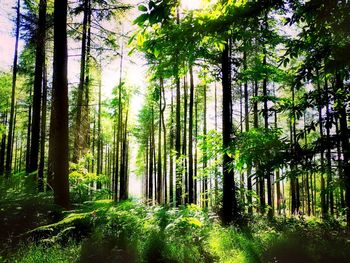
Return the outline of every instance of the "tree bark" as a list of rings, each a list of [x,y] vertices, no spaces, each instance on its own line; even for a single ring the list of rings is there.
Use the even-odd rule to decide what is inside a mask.
[[[78,162],[81,156],[83,149],[83,138],[82,129],[83,107],[85,107],[84,102],[85,77],[87,66],[87,40],[88,24],[90,12],[89,7],[90,9],[89,0],[84,0],[84,9],[83,22],[82,41],[81,52],[80,71],[79,84],[77,96],[77,108],[75,126],[74,150],[73,155],[73,162]]]
[[[39,16],[37,33],[36,38],[36,50],[35,73],[34,79],[33,102],[33,107],[32,128],[31,145],[30,152],[29,169],[29,173],[37,171],[38,167],[39,148],[40,142],[40,131],[41,113],[41,99],[43,79],[43,68],[45,61],[45,43],[46,21],[46,0],[40,0],[39,7]]]
[[[346,217],[347,225],[350,229],[350,151],[349,136],[346,111],[345,96],[349,93],[344,86],[344,83],[342,73],[339,71],[337,71],[336,76],[336,85],[337,93],[336,91],[337,96],[336,101],[337,99],[337,110],[339,117],[340,128],[339,130],[340,134],[340,138],[342,146],[344,169],[343,167],[345,189],[346,193],[345,194],[345,200],[347,209],[346,212]]]
[[[182,175],[180,158],[181,156],[181,132],[180,111],[181,103],[180,84],[180,80],[178,76],[176,78],[176,129],[175,140],[176,162],[176,206],[177,206],[181,205],[182,201]]]
[[[47,107],[47,77],[46,64],[44,59],[43,68],[43,78],[42,99],[42,112],[41,121],[40,152],[40,158],[38,172],[38,190],[40,191],[44,191],[44,178],[45,156],[45,151],[46,133],[46,129]],[[45,55],[45,51],[44,49],[44,53]]]
[[[70,205],[69,196],[69,186],[68,175],[69,171],[68,162],[69,155],[68,148],[68,94],[67,71],[67,0],[55,0],[54,5],[54,52],[53,75],[52,108],[52,139],[50,147],[53,149],[52,154],[52,168],[54,184],[54,199],[55,203],[67,209]]]
[[[18,53],[19,32],[20,26],[20,0],[17,1],[17,6],[16,10],[17,14],[16,21],[15,46],[14,58],[13,63],[12,86],[11,97],[11,104],[9,122],[9,126],[7,140],[6,163],[5,168],[7,178],[10,174],[12,169],[12,153],[14,122],[15,109],[16,101],[16,85],[17,73],[18,65],[17,67]]]
[[[189,186],[189,204],[194,203],[194,193],[193,162],[193,114],[194,94],[194,87],[193,70],[191,65],[190,67],[190,92],[189,113],[189,144],[188,148],[189,160],[189,175],[188,173],[189,182],[188,180]]]
[[[222,53],[222,92],[223,98],[222,121],[223,129],[222,133],[223,139],[223,147],[224,151],[223,158],[223,201],[222,220],[224,224],[228,224],[232,222],[237,219],[238,213],[238,209],[236,197],[235,192],[235,188],[234,175],[232,170],[228,167],[232,160],[226,151],[229,146],[231,142],[232,126],[232,118],[231,114],[232,110],[231,87],[231,67],[229,55],[229,47],[227,43],[223,52]]]

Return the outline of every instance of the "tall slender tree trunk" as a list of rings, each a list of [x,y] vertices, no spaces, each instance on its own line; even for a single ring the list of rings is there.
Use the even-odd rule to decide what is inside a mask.
[[[228,148],[231,142],[232,128],[232,118],[231,111],[232,113],[231,74],[231,67],[229,55],[229,47],[227,43],[223,52],[222,53],[222,86],[223,104],[222,125],[223,129],[222,133],[223,137],[223,148],[226,149]],[[232,160],[229,155],[225,152],[223,156],[223,201],[222,220],[224,224],[228,224],[237,219],[238,213],[238,207],[236,198],[234,176],[233,171],[229,169],[229,165]]]
[[[144,192],[144,196],[145,200],[147,200],[149,195],[148,196],[149,182],[149,172],[148,174],[149,168],[149,146],[148,137],[146,141],[145,156],[145,171],[144,178],[145,176]]]
[[[168,192],[167,173],[167,136],[166,138],[167,133],[166,129],[164,112],[165,112],[166,107],[166,103],[165,90],[163,82],[161,84],[161,89],[163,101],[163,107],[161,110],[162,127],[163,131],[163,177],[163,182],[164,202],[166,205],[168,198]]]
[[[202,204],[204,208],[208,207],[208,175],[207,168],[208,164],[207,143],[207,97],[206,99],[207,93],[207,89],[206,85],[204,85],[203,90],[204,105],[203,110],[203,134],[204,138],[203,147],[203,172],[204,176],[202,182],[203,183],[202,188]]]
[[[188,180],[189,186],[189,204],[194,203],[194,185],[193,164],[193,115],[194,95],[194,87],[193,70],[191,65],[190,67],[190,91],[189,112],[189,144],[188,148],[189,162],[189,182]]]
[[[120,200],[126,200],[128,197],[128,188],[127,190],[128,182],[128,146],[127,135],[128,115],[128,110],[126,110],[125,117],[125,121],[123,135],[122,151],[121,156],[122,156],[121,160],[120,175]]]
[[[347,118],[346,110],[345,97],[348,92],[344,86],[344,83],[342,73],[338,70],[336,73],[336,85],[337,93],[336,91],[337,97],[336,99],[337,103],[337,109],[339,117],[340,128],[339,130],[340,134],[340,138],[342,146],[343,155],[344,171],[343,169],[344,174],[345,194],[346,208],[347,206],[346,215],[347,225],[350,229],[350,151],[349,136]]]
[[[47,107],[47,73],[45,60],[44,59],[43,68],[43,79],[42,100],[42,110],[41,121],[40,152],[40,156],[38,172],[38,190],[40,191],[44,191],[44,178],[45,156],[45,151],[46,133],[46,129]],[[44,49],[44,53],[45,55],[45,51]]]
[[[87,63],[87,37],[89,16],[90,12],[89,7],[89,0],[84,0],[84,7],[82,39],[81,53],[80,70],[79,84],[77,96],[77,110],[75,124],[74,152],[73,153],[73,162],[78,162],[80,157],[83,150],[83,141],[82,124],[84,101],[85,78]]]
[[[253,111],[254,129],[256,129],[259,127],[258,108],[258,102],[255,100],[253,104]],[[260,198],[260,205],[262,201],[260,194],[261,190],[260,189],[260,184],[261,180],[260,180],[259,176],[256,175],[255,178],[256,193]],[[256,78],[254,81],[254,97],[257,97],[259,93],[258,90],[258,82]],[[257,212],[260,212],[261,210],[261,205],[257,207]],[[259,167],[255,167],[256,172],[258,168]]]
[[[32,104],[33,103],[29,102],[30,103],[28,109],[28,119],[27,126],[26,151],[26,171],[27,175],[29,173],[30,163],[30,151],[31,135],[32,111]],[[32,98],[32,87],[30,87],[29,93],[29,97]]]
[[[6,131],[4,131],[1,137],[0,154],[0,176],[3,176],[5,171],[5,162],[6,144]],[[6,111],[3,116],[3,125],[6,126],[7,122],[7,115],[8,115],[7,111]]]
[[[198,152],[197,142],[198,132],[198,90],[196,91],[195,106],[194,104],[195,110],[195,143],[194,164],[194,203],[197,204],[198,197],[197,199],[198,190],[197,185],[198,185],[197,176]]]
[[[67,0],[55,0],[54,5],[54,47],[53,80],[52,103],[52,132],[50,135],[52,139],[50,147],[53,149],[52,154],[52,165],[54,196],[55,203],[65,208],[69,208],[70,204],[69,197],[68,164],[69,153],[68,150],[68,93],[67,70]]]
[[[324,170],[324,146],[322,142],[321,144],[321,154],[320,158],[321,166],[321,171],[320,175],[321,179],[320,181],[321,187],[320,191],[321,201],[321,213],[323,218],[327,218],[327,213],[325,197],[325,189]],[[323,138],[323,129],[322,110],[322,104],[318,105],[318,116],[320,137]],[[321,103],[321,93],[320,78],[318,70],[317,73],[317,88],[319,95],[319,100]],[[316,190],[316,179],[315,181],[315,185],[314,186]]]
[[[119,189],[118,188],[118,177],[120,178],[119,170],[120,150],[121,135],[122,123],[122,99],[121,95],[123,83],[122,84],[123,66],[124,46],[123,41],[121,41],[121,52],[119,70],[120,70],[119,75],[118,99],[118,126],[117,130],[116,147],[115,171],[115,189]],[[118,198],[117,190],[116,190],[115,195],[115,200],[119,199]]]
[[[102,174],[102,165],[103,161],[102,154],[102,147],[101,126],[102,105],[102,90],[101,75],[100,77],[98,91],[98,110],[97,129],[97,174],[98,176]],[[101,189],[101,183],[97,183],[97,189]],[[101,65],[101,69],[102,71],[102,67]]]
[[[181,157],[181,130],[180,111],[181,103],[180,84],[180,80],[178,76],[176,78],[176,129],[175,140],[176,162],[176,206],[177,206],[181,205],[182,201],[182,172],[180,159]]]
[[[218,193],[219,189],[218,188],[218,184],[219,170],[217,167],[217,156],[216,154],[214,160],[215,166],[214,185],[214,193],[215,205],[219,204],[218,203]],[[218,130],[218,121],[217,100],[217,86],[215,81],[214,99],[214,126],[216,133]]]
[[[29,173],[37,171],[38,167],[39,150],[40,140],[40,127],[41,99],[43,79],[43,69],[45,61],[45,43],[46,21],[46,0],[40,0],[39,7],[39,17],[37,33],[36,38],[36,49],[35,72],[34,80],[33,103],[33,107],[32,128],[31,145],[30,152],[29,169]]]
[[[249,99],[248,84],[247,79],[244,83],[244,106],[245,126],[245,132],[248,132],[250,128],[249,108]],[[253,213],[252,204],[252,187],[251,170],[251,166],[250,166],[248,167],[247,168],[247,188],[248,192],[247,196],[248,208],[248,214],[252,214]],[[247,55],[245,50],[243,53],[243,66],[245,72],[247,69]]]
[[[183,157],[182,162],[182,168],[184,180],[184,188],[185,194],[183,199],[184,203],[188,203],[188,181],[187,152],[187,121],[188,103],[187,96],[188,98],[187,89],[188,89],[187,84],[187,74],[184,78],[184,83],[183,87],[184,93],[183,95],[184,99],[184,104],[183,108],[184,112],[183,125],[183,135],[182,140],[183,138],[182,147],[182,153]]]
[[[327,188],[326,192],[327,198],[327,211],[328,209],[333,217],[334,213],[334,197],[332,185],[333,185],[332,172],[331,153],[331,149],[330,130],[331,126],[329,102],[329,93],[327,79],[325,76],[325,94],[327,99],[326,100],[326,143],[327,149],[326,153],[327,165],[326,171],[327,175]]]
[[[264,120],[265,130],[269,130],[269,122],[268,101],[267,87],[268,81],[268,76],[265,74],[263,81],[263,89],[264,105],[263,110]],[[269,208],[268,211],[268,217],[271,218],[273,217],[272,202],[272,190],[271,175],[271,171],[267,170],[265,175],[267,180],[267,198]],[[267,68],[267,56],[266,43],[264,43],[263,48],[263,67]],[[265,12],[264,22],[264,26],[263,26],[265,31],[268,31],[268,11]],[[260,196],[264,195],[265,197],[265,193],[262,189],[260,195]],[[264,182],[262,182],[261,187],[263,183],[264,185]],[[264,178],[261,179],[264,180]]]
[[[158,149],[157,176],[157,200],[158,204],[161,204],[162,200],[162,90],[163,81],[164,80],[160,79],[160,83],[159,100],[159,114],[158,133]]]
[[[20,0],[17,1],[17,6],[16,10],[17,14],[16,21],[15,46],[15,49],[13,63],[12,81],[11,102],[9,124],[7,140],[6,163],[5,168],[7,178],[10,174],[12,169],[12,153],[14,122],[15,109],[16,101],[16,84],[17,74],[18,46],[19,39],[20,19]]]
[[[170,115],[171,121],[169,134],[170,146],[170,150],[169,175],[169,198],[170,204],[172,204],[174,200],[174,159],[173,155],[174,145],[174,119],[173,121],[174,114],[173,110],[174,106],[173,99],[173,87],[171,87],[171,110]]]
[[[150,148],[149,146],[150,151],[149,158],[150,158],[149,169],[149,198],[153,203],[153,173],[154,149],[154,112],[153,107],[152,105],[151,112],[151,128],[149,142],[150,140]]]

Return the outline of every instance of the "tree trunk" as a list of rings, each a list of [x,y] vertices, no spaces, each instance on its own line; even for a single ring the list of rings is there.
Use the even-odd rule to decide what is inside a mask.
[[[206,99],[207,93],[207,89],[206,85],[204,85],[203,90],[203,96],[204,100],[203,104],[203,134],[204,138],[203,147],[203,172],[204,176],[202,182],[203,182],[202,189],[202,204],[204,208],[208,207],[208,176],[207,167],[208,163],[207,148],[207,137],[206,139],[207,133],[207,97]]]
[[[224,50],[222,54],[222,84],[223,104],[222,125],[223,129],[222,133],[223,137],[223,148],[226,149],[230,146],[231,141],[232,127],[232,118],[231,114],[232,110],[231,87],[231,67],[229,55],[229,47],[227,43]],[[238,209],[237,202],[235,192],[235,187],[234,176],[233,171],[229,169],[229,165],[232,161],[229,155],[225,152],[223,155],[223,201],[222,220],[224,224],[228,224],[237,219],[238,214],[237,207]]]
[[[326,143],[327,149],[326,153],[327,165],[326,174],[327,172],[327,188],[326,192],[327,196],[327,211],[328,209],[333,217],[334,213],[334,197],[332,185],[333,185],[332,180],[332,169],[331,164],[332,166],[331,160],[332,156],[331,155],[331,145],[330,136],[331,122],[330,118],[329,97],[328,85],[326,77],[325,78],[325,94],[327,99],[326,100]]]
[[[158,133],[158,149],[157,176],[157,200],[158,204],[161,204],[162,200],[162,90],[163,81],[164,80],[160,79],[159,102],[159,114]]]
[[[193,162],[193,114],[194,94],[194,87],[193,70],[191,65],[190,67],[190,92],[189,113],[189,144],[188,148],[189,162],[189,172],[188,176],[189,194],[189,204],[194,203],[194,193]]]
[[[6,174],[7,178],[10,174],[12,169],[12,149],[13,141],[14,119],[16,100],[16,84],[17,74],[18,46],[19,39],[20,19],[20,0],[17,1],[17,6],[16,10],[17,14],[16,21],[15,46],[14,58],[13,63],[12,87],[11,96],[11,106],[10,111],[9,126],[7,140],[6,162],[5,171],[6,169]]]
[[[87,43],[87,36],[89,16],[90,11],[89,8],[89,0],[84,0],[84,9],[83,22],[82,41],[81,52],[80,71],[79,84],[77,96],[77,106],[76,104],[77,109],[75,125],[75,136],[73,158],[73,162],[78,162],[81,156],[83,149],[82,126],[82,119],[84,102],[85,77],[87,62],[87,47],[86,49]]]
[[[6,144],[6,131],[4,131],[1,137],[0,154],[0,176],[4,175],[5,167],[5,162]],[[5,126],[7,122],[7,112],[5,112],[3,118],[3,125]]]
[[[324,146],[321,139],[321,154],[320,158],[321,166],[321,174],[320,172],[321,180],[321,187],[320,191],[321,199],[321,209],[322,217],[324,218],[328,217],[327,216],[325,197],[325,181],[323,176],[324,174]],[[319,127],[320,137],[323,138],[323,130],[322,111],[322,104],[318,105],[318,117]],[[319,95],[319,102],[320,104],[322,100],[321,95],[321,89],[318,70],[317,73],[317,88]],[[316,190],[316,180],[314,186]]]
[[[180,158],[181,156],[181,132],[180,111],[181,103],[180,84],[180,80],[178,76],[176,78],[176,129],[175,140],[176,162],[176,206],[177,206],[181,205],[182,201],[182,175]]]
[[[249,101],[248,84],[247,80],[245,80],[244,85],[244,106],[245,126],[245,132],[248,132],[250,128],[249,117]],[[248,210],[248,214],[252,214],[253,213],[252,204],[252,187],[251,170],[251,166],[247,167],[247,188],[248,192],[247,196]],[[246,51],[244,51],[243,56],[243,63],[244,71],[248,70],[247,69],[247,56]]]
[[[198,135],[198,89],[196,93],[195,106],[195,137],[196,142],[195,147],[194,166],[194,203],[197,204],[197,200],[198,200],[197,196],[198,190],[197,188],[198,182],[196,178],[197,178],[197,173],[198,155],[197,139]]]
[[[42,99],[42,111],[41,122],[40,151],[40,158],[38,172],[38,190],[40,191],[44,191],[44,177],[45,155],[45,151],[46,133],[46,129],[47,107],[47,77],[46,64],[44,60],[43,67],[43,78]],[[44,53],[45,55],[45,51],[44,49]]]
[[[119,189],[118,188],[118,177],[120,177],[119,170],[120,150],[121,135],[122,123],[122,100],[121,95],[123,83],[122,84],[123,68],[123,60],[124,48],[123,41],[121,41],[121,52],[119,70],[120,70],[119,75],[118,99],[118,126],[117,130],[116,147],[115,171],[115,189]],[[115,195],[115,200],[119,199],[118,198],[117,190],[116,190]]]
[[[187,106],[188,108],[187,98],[188,94],[187,93],[187,74],[184,78],[184,83],[183,87],[184,93],[183,98],[184,96],[184,104],[183,108],[184,112],[183,125],[183,135],[182,140],[183,138],[182,149],[182,157],[183,155],[182,162],[182,168],[184,180],[184,186],[185,194],[183,200],[184,198],[184,203],[188,203],[188,179],[187,160]]]
[[[97,176],[98,176],[102,174],[102,165],[103,161],[102,154],[102,146],[101,127],[102,101],[102,89],[101,76],[100,76],[98,92],[98,111],[97,130]],[[99,181],[97,184],[97,189],[101,189],[101,184]],[[101,65],[101,69],[102,71],[102,67]]]
[[[67,32],[66,28],[67,24],[67,0],[55,0],[54,5],[54,53],[53,76],[52,107],[52,134],[50,135],[52,139],[50,147],[53,149],[52,154],[52,168],[54,184],[54,199],[55,203],[65,208],[69,208],[70,204],[69,198],[68,163],[69,154],[68,149],[68,94],[67,71]]]
[[[174,159],[173,155],[174,145],[174,123],[173,119],[174,115],[173,110],[173,89],[171,86],[171,112],[170,114],[171,122],[169,134],[170,146],[170,151],[169,176],[169,198],[170,204],[172,204],[174,200],[173,201],[174,197],[174,165],[173,161]]]
[[[161,111],[161,115],[163,132],[163,176],[163,180],[164,198],[164,202],[166,205],[168,199],[167,190],[168,186],[167,185],[167,141],[166,137],[167,133],[166,129],[164,111],[165,113],[166,105],[165,89],[163,83],[163,82],[162,80],[161,87],[161,92],[164,94],[162,95],[163,101],[163,107]]]
[[[36,51],[35,72],[34,81],[33,104],[32,131],[31,142],[30,154],[29,167],[29,173],[37,171],[38,167],[39,148],[40,142],[40,126],[41,100],[43,77],[43,68],[45,61],[45,43],[46,21],[46,0],[40,0],[39,7],[39,16],[37,33],[36,38]]]
[[[128,148],[127,135],[128,115],[128,110],[126,110],[125,117],[125,121],[123,135],[122,151],[121,156],[122,156],[121,160],[120,175],[120,200],[126,200],[128,197],[128,191],[127,187],[128,183]]]
[[[31,132],[32,114],[32,106],[31,101],[28,108],[28,120],[27,127],[27,131],[26,154],[26,171],[27,175],[29,173],[30,163],[30,150],[31,136]],[[29,96],[31,99],[32,95],[32,87],[30,87]]]
[[[350,227],[350,151],[349,136],[346,111],[345,96],[349,93],[344,86],[343,77],[341,72],[337,71],[336,76],[336,85],[337,93],[336,91],[337,96],[336,101],[337,99],[337,111],[339,115],[339,119],[340,127],[339,131],[340,133],[340,138],[342,145],[343,155],[344,171],[343,169],[344,174],[343,179],[344,177],[345,189],[346,193],[345,194],[345,199],[347,208],[346,213],[347,226]]]

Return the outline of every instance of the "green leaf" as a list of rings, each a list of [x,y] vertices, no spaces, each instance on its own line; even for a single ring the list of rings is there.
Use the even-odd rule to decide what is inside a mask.
[[[138,25],[141,26],[145,23],[146,19],[147,21],[149,16],[148,14],[142,14],[136,18],[133,23]]]
[[[155,49],[154,52],[153,52],[155,57],[158,58],[158,57],[160,53],[161,52],[157,49]]]
[[[140,32],[137,36],[137,44],[140,46],[142,46],[145,40],[143,34],[141,33]]]
[[[143,12],[147,12],[148,11],[147,7],[143,5],[139,5],[138,8],[139,11]]]

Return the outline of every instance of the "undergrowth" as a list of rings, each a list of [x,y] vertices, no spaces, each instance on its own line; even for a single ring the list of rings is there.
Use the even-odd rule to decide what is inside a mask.
[[[88,201],[75,210],[68,212],[62,220],[52,224],[38,227],[26,233],[26,240],[18,250],[2,260],[6,262],[153,262],[254,262],[349,262],[350,255],[349,233],[334,222],[326,223],[315,220],[306,220],[278,218],[273,221],[257,218],[246,218],[246,225],[242,227],[225,227],[221,226],[216,216],[204,211],[197,206],[193,205],[174,208],[155,206],[150,206],[134,201],[126,201],[117,204],[109,200]]]

